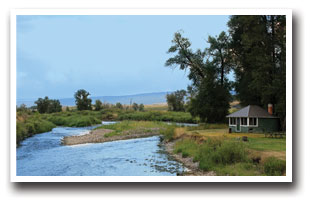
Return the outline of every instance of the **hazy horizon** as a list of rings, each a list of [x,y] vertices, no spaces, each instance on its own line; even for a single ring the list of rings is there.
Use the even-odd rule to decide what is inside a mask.
[[[91,98],[102,97],[121,97],[130,96],[143,95],[152,94],[167,93],[171,93],[175,91],[162,91],[160,92],[156,92],[140,93],[132,94],[116,95],[98,95],[94,96],[92,95],[88,96]],[[47,95],[45,95],[51,99],[67,99],[74,98],[74,92],[71,97],[51,97]],[[17,98],[17,100],[37,100],[39,98],[43,98],[46,96],[41,96],[43,97],[31,98]],[[180,90],[182,90],[181,88]]]

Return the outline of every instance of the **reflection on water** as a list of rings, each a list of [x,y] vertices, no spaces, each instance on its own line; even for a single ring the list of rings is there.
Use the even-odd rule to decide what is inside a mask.
[[[78,128],[58,127],[49,132],[36,135],[23,141],[17,151],[17,176],[108,176],[123,176],[128,175],[137,176],[141,175],[146,176],[169,176],[174,175],[184,170],[183,166],[167,155],[160,143],[160,138],[157,136],[145,138],[118,141],[93,144],[86,144],[70,146],[61,146],[61,139],[65,136],[78,135],[89,132],[92,127]]]

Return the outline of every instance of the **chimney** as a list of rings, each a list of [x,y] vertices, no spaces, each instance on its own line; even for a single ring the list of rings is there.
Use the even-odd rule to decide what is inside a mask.
[[[273,113],[273,105],[272,104],[268,104],[268,112],[271,116]]]

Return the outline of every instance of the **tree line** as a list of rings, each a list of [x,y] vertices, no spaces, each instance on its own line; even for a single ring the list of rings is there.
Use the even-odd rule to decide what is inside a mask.
[[[282,126],[285,130],[286,109],[286,17],[278,15],[267,15],[243,16],[240,15],[236,16],[230,16],[228,23],[228,33],[222,32],[217,36],[209,36],[204,50],[193,50],[189,39],[183,36],[183,31],[176,32],[172,41],[172,45],[167,52],[173,55],[164,63],[168,67],[178,68],[182,70],[189,70],[188,78],[192,81],[185,94],[188,100],[186,104],[186,109],[194,116],[199,116],[201,121],[210,122],[222,122],[226,121],[226,116],[230,107],[229,103],[233,99],[230,91],[234,90],[236,93],[236,97],[240,102],[242,106],[251,105],[258,105],[266,108],[269,103],[274,104],[274,114],[280,118]],[[171,110],[179,109],[184,110],[183,106],[178,106],[178,104],[184,104],[179,92],[167,95],[167,102]],[[234,72],[235,80],[231,82],[227,76],[230,72]]]
[[[120,109],[128,109],[132,108],[135,111],[144,111],[144,104],[140,104],[134,103],[132,105],[128,106],[122,105],[122,104],[118,102],[114,105],[113,104],[103,103],[99,100],[96,100],[94,105],[92,105],[92,99],[88,96],[90,96],[90,93],[83,89],[80,89],[74,93],[76,108],[78,111],[87,110],[91,110],[100,111],[100,110],[109,108],[114,107]],[[49,99],[47,95],[46,97],[42,98],[38,98],[38,99],[39,100],[35,101],[36,106],[33,106],[29,108],[27,108],[25,104],[21,104],[20,107],[17,107],[17,111],[23,112],[31,110],[31,111],[35,111],[36,110],[40,113],[48,113],[61,112],[62,110],[62,105],[61,105],[59,100],[55,99]],[[66,107],[66,110],[69,111],[69,107]]]

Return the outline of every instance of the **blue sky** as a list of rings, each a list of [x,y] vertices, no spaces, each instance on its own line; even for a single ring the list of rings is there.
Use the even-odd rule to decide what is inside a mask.
[[[192,43],[192,49],[204,49],[209,35],[213,36],[217,35],[222,31],[227,31],[228,16],[23,16],[19,15],[17,19],[17,99],[37,98],[47,96],[51,98],[64,98],[73,97],[74,92],[81,88],[90,92],[92,96],[114,96],[156,92],[173,91],[186,88],[190,82],[185,71],[169,68],[164,66],[166,60],[173,55],[167,54],[175,31],[184,30],[184,36],[189,38]]]

